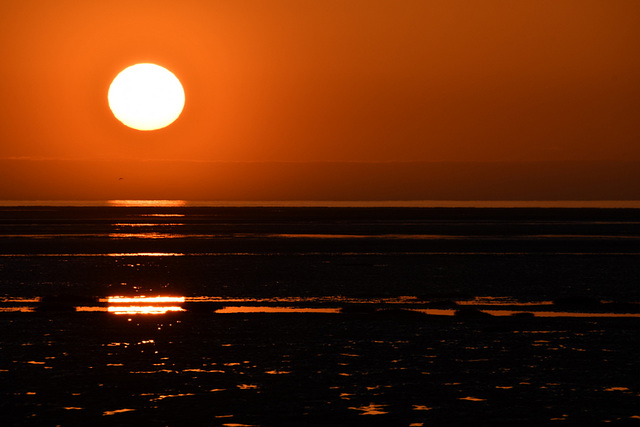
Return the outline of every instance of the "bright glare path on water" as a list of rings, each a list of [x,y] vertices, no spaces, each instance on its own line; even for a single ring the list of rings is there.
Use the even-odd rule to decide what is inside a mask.
[[[181,303],[185,301],[185,297],[148,297],[144,296],[134,297],[112,296],[107,298],[107,303],[123,303],[121,304],[136,303],[150,304],[159,303]]]
[[[175,306],[110,306],[106,309],[109,313],[120,314],[165,314],[168,312],[174,312],[185,311],[181,307]]]
[[[170,312],[176,312],[185,311],[179,306],[166,305],[168,304],[184,303],[185,297],[178,297],[162,296],[152,297],[140,296],[134,297],[114,296],[106,297],[106,301],[109,305],[107,309],[108,313],[121,314],[164,314]]]
[[[127,207],[177,207],[186,206],[187,202],[183,200],[110,200],[106,202],[108,206]]]
[[[100,256],[121,257],[147,256],[149,257],[158,256],[158,257],[163,256],[184,256],[184,253],[175,253],[153,252],[139,252],[137,253],[119,253],[97,254],[75,254],[75,256],[79,256],[83,255],[90,256]]]

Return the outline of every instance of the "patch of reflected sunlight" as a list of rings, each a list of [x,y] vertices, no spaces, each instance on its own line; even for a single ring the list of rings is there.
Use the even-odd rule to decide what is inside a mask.
[[[153,399],[150,400],[153,401],[158,401],[163,400],[168,398],[181,397],[191,396],[195,396],[195,394],[193,393],[180,393],[182,394],[165,395],[161,395]]]
[[[106,310],[110,313],[119,314],[165,314],[169,312],[181,312],[185,310],[178,306],[111,306]]]
[[[182,207],[187,205],[186,201],[182,200],[108,200],[107,203],[108,206],[121,207]]]
[[[18,306],[14,306],[12,307],[0,307],[0,312],[32,312],[34,311],[32,307]]]
[[[232,307],[225,307],[216,311],[216,313],[292,313],[339,313],[340,309],[336,308],[306,308],[284,307],[254,306],[234,306]]]
[[[364,406],[356,407],[349,407],[348,409],[359,411],[362,412],[358,415],[383,415],[389,413],[383,409],[388,405],[376,404],[372,404],[374,403]]]
[[[170,304],[184,303],[186,297],[179,297],[159,296],[155,297],[139,296],[135,297],[115,296],[106,297],[106,302],[110,304],[107,308],[108,313],[121,314],[164,314],[168,312],[180,312],[185,310],[182,307]],[[100,302],[105,302],[102,298]]]
[[[248,390],[255,389],[259,389],[259,386],[254,384],[238,384],[237,387],[238,388],[242,390]]]
[[[97,306],[77,306],[75,311],[82,312],[103,312],[107,311],[105,307]]]
[[[147,239],[155,239],[178,238],[183,238],[188,236],[181,234],[167,233],[157,232],[150,232],[148,233],[109,233],[108,237],[112,239],[134,238]]]
[[[40,298],[31,298],[11,297],[0,297],[0,302],[5,303],[35,303],[40,301]]]
[[[419,310],[414,310],[416,311],[424,313],[429,315],[448,316],[452,316],[454,315],[456,310],[454,309],[417,309]]]
[[[8,304],[5,306],[0,306],[0,312],[33,312],[33,304],[40,302],[40,298],[32,298],[10,297],[0,297],[0,304]]]
[[[626,387],[608,387],[610,388],[605,388],[604,391],[623,391],[627,392],[631,390],[630,389]]]
[[[458,398],[458,400],[475,401],[477,402],[486,401],[487,399],[478,398],[470,396],[466,396],[468,397]]]
[[[483,305],[500,306],[504,305],[511,306],[528,306],[551,305],[553,301],[531,301],[523,302],[513,298],[509,297],[500,297],[484,296],[482,297],[475,297],[474,299],[466,300],[458,300],[455,302],[459,305]]]
[[[111,304],[122,304],[139,303],[148,304],[171,303],[182,303],[186,300],[184,296],[178,297],[160,296],[156,297],[138,296],[134,297],[116,296],[109,296],[105,301]]]
[[[117,414],[122,413],[135,411],[137,409],[131,409],[125,408],[127,409],[122,409],[111,411],[107,411],[103,412],[102,416],[108,416]]]
[[[331,303],[354,302],[370,302],[369,298],[364,300],[339,296],[302,297],[281,297],[259,298],[227,298],[207,296],[198,296],[194,297],[189,297],[188,300],[192,302],[197,302],[201,301],[206,302],[241,302],[254,304],[255,303],[284,303],[288,304],[303,303]],[[375,301],[386,301],[389,299],[377,299]]]
[[[320,239],[373,239],[380,240],[384,239],[389,240],[468,240],[474,236],[439,235],[417,234],[270,234],[266,237],[285,238]]]
[[[135,252],[133,253],[118,253],[96,254],[76,254],[73,256],[98,256],[121,257],[131,257],[142,256],[150,257],[173,256],[183,256],[186,254],[182,253],[156,252]]]
[[[115,223],[111,225],[117,227],[156,227],[163,226],[161,227],[170,226],[182,226],[186,224],[182,223]]]

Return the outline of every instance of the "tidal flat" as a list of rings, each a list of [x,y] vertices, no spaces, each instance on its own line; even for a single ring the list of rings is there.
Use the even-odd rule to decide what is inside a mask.
[[[391,314],[340,314],[292,313],[117,315],[105,313],[1,313],[0,391],[3,396],[3,424],[8,425],[243,425],[407,425],[466,425],[475,421],[499,425],[540,425],[556,422],[570,426],[609,422],[630,423],[639,421],[640,322],[638,318],[490,318],[465,321],[451,317],[398,312]]]
[[[495,425],[640,423],[640,320],[638,316],[640,264],[640,225],[638,209],[227,208],[151,207],[44,207],[3,207],[0,212],[0,390],[3,425],[74,425],[381,426],[467,425],[478,422]],[[190,311],[161,314],[110,313],[98,301],[114,297],[155,297],[179,297],[192,304]],[[531,311],[532,316],[444,316],[432,311],[463,309],[469,301],[474,308]],[[233,312],[233,306],[328,309],[332,312]],[[54,310],[33,311],[40,303],[66,301],[96,301],[91,311],[60,305]],[[588,313],[582,317],[540,317],[546,311]],[[623,315],[626,310],[637,317],[599,317],[610,312]],[[227,309],[193,309],[222,303]]]

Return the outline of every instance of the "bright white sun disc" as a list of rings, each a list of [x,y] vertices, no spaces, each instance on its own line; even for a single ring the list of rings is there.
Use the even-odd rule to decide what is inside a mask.
[[[109,106],[115,117],[125,125],[134,129],[146,131],[164,128],[176,120],[180,115],[184,107],[185,97],[183,88],[177,77],[168,70],[158,65],[147,63],[142,63],[128,67],[118,74],[111,84],[108,93],[108,100]]]

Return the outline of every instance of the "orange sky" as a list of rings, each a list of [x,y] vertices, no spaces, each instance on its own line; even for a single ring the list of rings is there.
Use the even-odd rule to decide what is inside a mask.
[[[465,1],[448,0],[278,1],[138,1],[132,0],[95,2],[28,0],[0,4],[0,44],[3,56],[0,71],[0,159],[58,159],[82,161],[147,160],[191,160],[217,162],[559,161],[572,160],[640,160],[640,2],[635,0]],[[142,132],[129,129],[113,118],[105,99],[110,82],[124,67],[141,62],[154,62],[174,71],[185,87],[186,103],[183,115],[172,125],[160,131]]]

